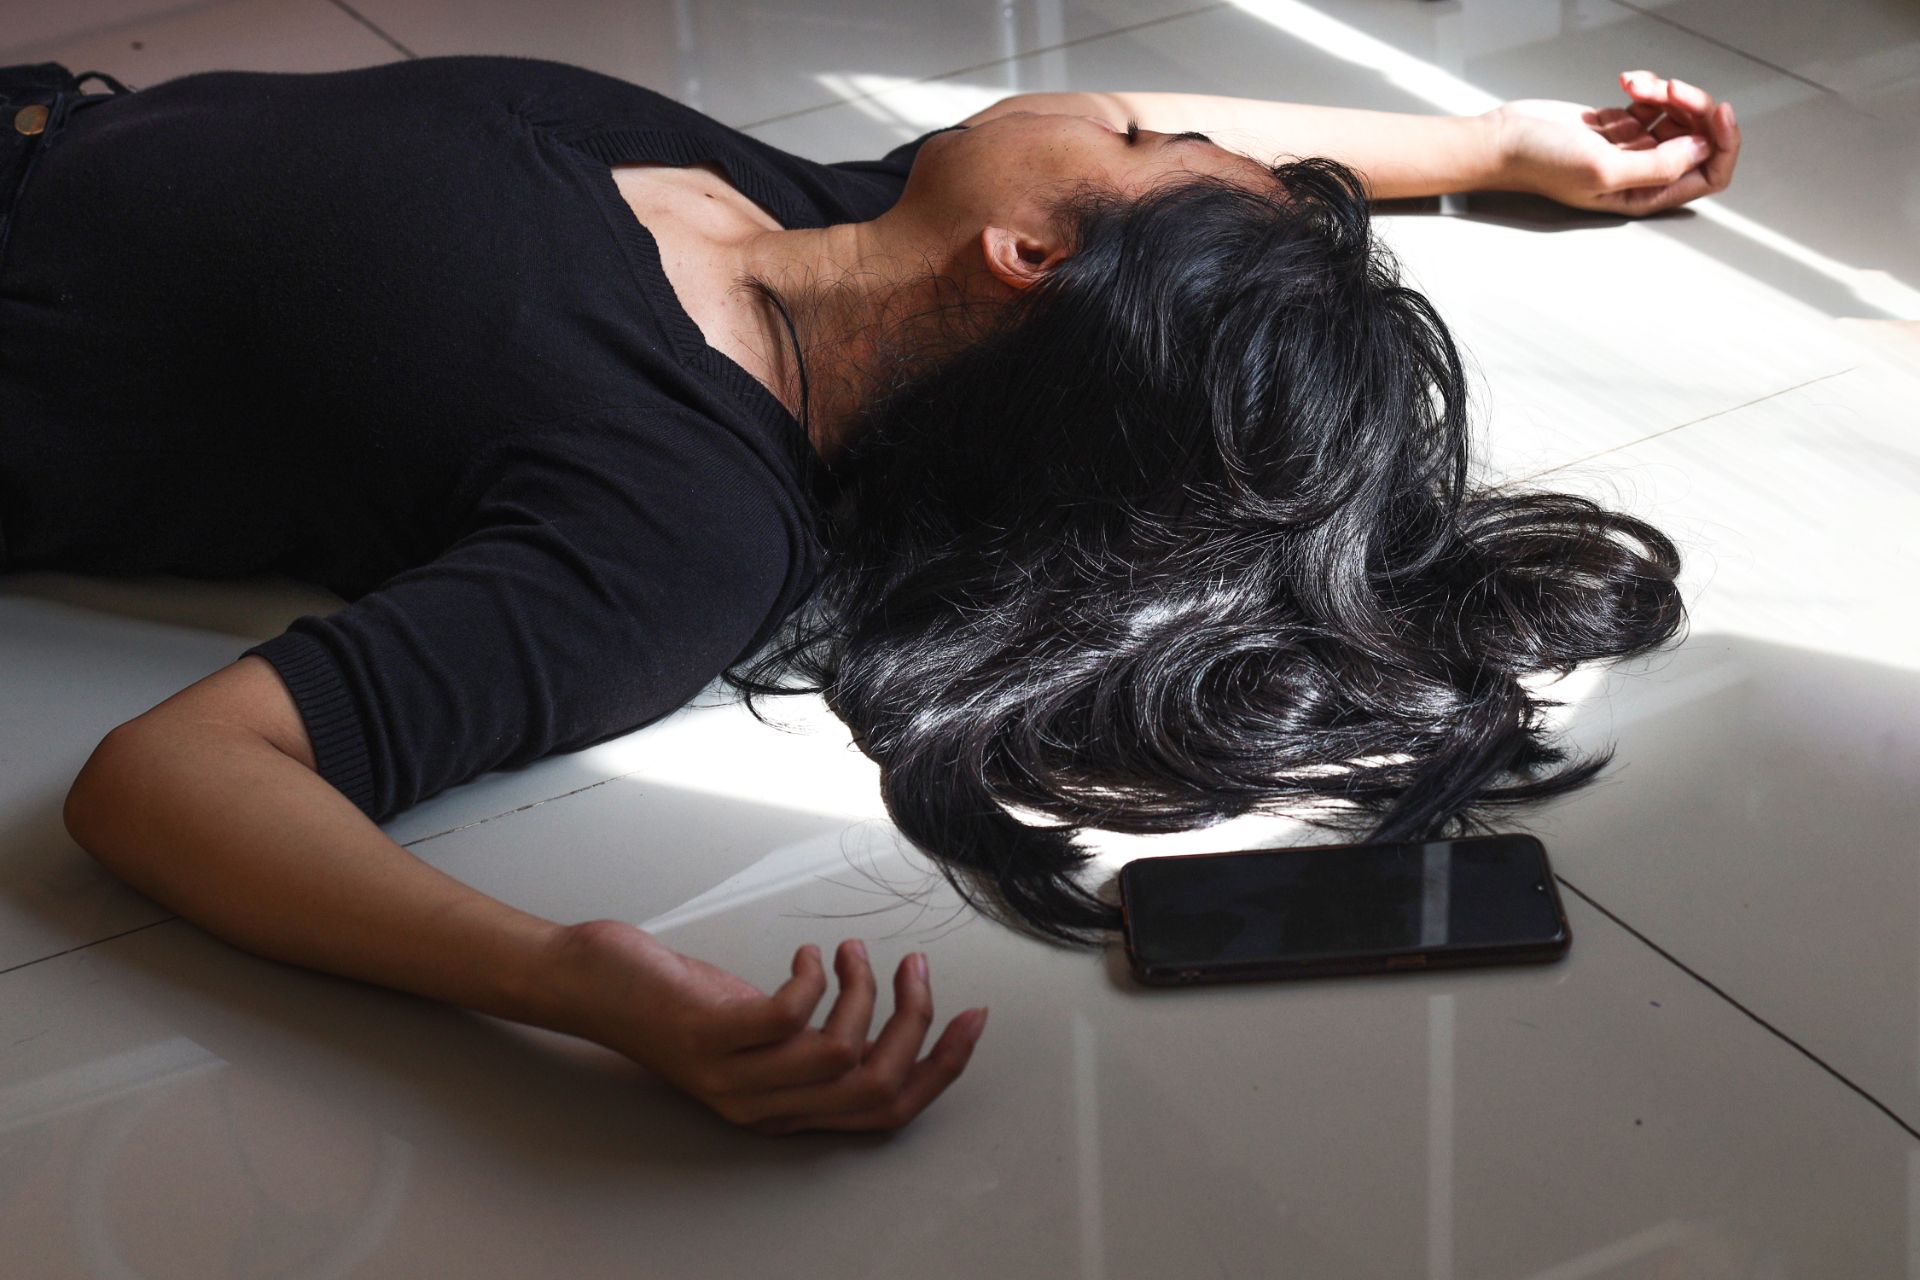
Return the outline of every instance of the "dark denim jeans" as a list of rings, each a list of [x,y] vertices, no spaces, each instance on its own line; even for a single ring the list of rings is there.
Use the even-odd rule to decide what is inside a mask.
[[[15,200],[30,178],[36,157],[56,141],[74,109],[129,89],[112,77],[96,71],[76,76],[61,64],[51,62],[0,67],[0,272],[4,267]],[[94,78],[108,85],[108,93],[83,93],[81,83]]]
[[[31,176],[38,157],[56,141],[74,110],[129,90],[110,76],[95,71],[76,76],[59,63],[0,65],[0,284],[6,280],[7,252],[18,198]],[[85,93],[80,87],[87,79],[98,79],[109,87],[109,92]],[[8,562],[7,535],[0,523],[0,568]],[[5,334],[0,332],[0,365],[6,360]]]

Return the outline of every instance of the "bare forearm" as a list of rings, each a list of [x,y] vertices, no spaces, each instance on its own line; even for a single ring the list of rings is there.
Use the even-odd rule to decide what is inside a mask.
[[[1207,95],[1125,91],[1095,94],[1025,94],[1035,110],[1073,110],[1072,99],[1098,102],[1104,115],[1138,121],[1143,128],[1159,132],[1203,132],[1222,146],[1268,164],[1285,157],[1326,156],[1355,168],[1365,177],[1374,198],[1405,198],[1500,187],[1505,176],[1494,130],[1486,117],[1406,114]]]
[[[396,844],[318,775],[259,738],[233,726],[195,725],[124,731],[101,745],[68,796],[67,825],[77,842],[135,887],[226,941],[258,955],[419,994],[513,1020],[571,1031],[564,1003],[542,981],[560,926],[508,906],[438,871]]]
[[[1223,146],[1269,164],[1281,156],[1327,156],[1362,172],[1374,198],[1407,198],[1497,186],[1501,174],[1490,131],[1481,118],[1407,114],[1202,95],[1143,93],[1118,95],[1146,128],[1174,132],[1194,130],[1206,133]]]

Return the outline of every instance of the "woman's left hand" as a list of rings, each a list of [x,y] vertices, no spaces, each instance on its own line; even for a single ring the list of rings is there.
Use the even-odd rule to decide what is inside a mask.
[[[1642,70],[1620,73],[1630,106],[1597,109],[1570,102],[1537,99],[1509,102],[1484,114],[1493,125],[1505,170],[1504,189],[1529,191],[1577,208],[1635,216],[1661,211],[1725,189],[1733,174],[1742,139],[1730,104],[1717,102],[1699,87]]]

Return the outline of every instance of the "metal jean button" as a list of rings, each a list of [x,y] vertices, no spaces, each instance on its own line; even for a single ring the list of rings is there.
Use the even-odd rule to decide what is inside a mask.
[[[13,122],[16,130],[21,134],[30,136],[40,134],[45,129],[50,113],[49,108],[41,104],[32,104],[22,108],[15,114]]]

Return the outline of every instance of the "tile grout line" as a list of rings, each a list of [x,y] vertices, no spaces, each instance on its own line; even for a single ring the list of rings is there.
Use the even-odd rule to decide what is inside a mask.
[[[503,818],[632,776],[632,772],[605,778],[567,792],[533,801],[498,813],[408,841],[400,847],[410,850],[419,845]],[[96,946],[111,942],[166,923],[181,922],[184,918],[176,914],[170,914],[160,919],[19,963],[0,970],[0,976]]]
[[[400,847],[410,850],[419,845],[531,809],[550,802],[566,798],[632,776],[637,770],[624,774],[611,776],[554,796],[546,797],[498,813],[408,841]],[[122,931],[15,964],[0,970],[0,976],[123,938],[166,923],[182,922],[184,918],[176,914],[169,915]]]
[[[1229,7],[1227,0],[1217,0],[1198,7],[1116,28],[929,75],[897,85],[793,110],[762,119],[731,126],[743,131],[881,97],[903,89],[935,83],[972,72],[1151,28]]]
[[[440,831],[414,838],[401,846],[410,850],[425,843],[529,810],[536,807],[563,799],[618,781],[635,776],[641,770],[633,770],[623,774],[613,775],[595,781],[569,791],[545,797]]]
[[[102,938],[96,939],[53,953],[16,964],[0,970],[0,976],[112,941],[167,923],[178,921],[182,918],[177,915],[168,915],[162,918]]]
[[[1853,372],[1862,366],[1855,365],[1827,374],[1823,374],[1754,398],[1746,402],[1707,414],[1614,446],[1505,481],[1500,484],[1528,484],[1557,472],[1626,450],[1700,423],[1731,414],[1818,383]]]
[[[1656,21],[1697,38],[1826,94],[1838,96],[1836,90],[1713,36],[1690,27],[1674,19],[1628,0],[1611,0],[1617,5],[1645,18]]]
[[[416,59],[420,56],[357,11],[343,0],[327,0],[331,5],[352,18],[409,59]]]
[[[1556,871],[1554,879],[1600,913],[1706,988],[1870,1103],[1911,1136],[1920,1140],[1920,1132],[1880,1100],[1777,1027],[1750,1009],[1730,994],[1602,905]]]
[[[565,792],[539,798],[535,800],[445,829],[416,837],[404,843],[402,847],[410,849],[418,845],[545,804],[567,798],[613,782],[634,778],[643,773],[645,769],[635,769],[602,778]]]

